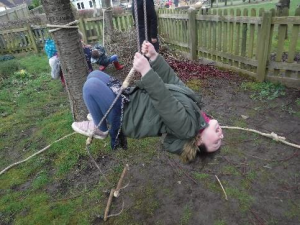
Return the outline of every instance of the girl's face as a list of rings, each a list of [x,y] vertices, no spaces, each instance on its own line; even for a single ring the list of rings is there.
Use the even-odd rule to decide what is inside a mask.
[[[214,119],[213,119],[208,122],[209,126],[203,130],[203,131],[200,136],[201,137],[198,143],[198,147],[200,144],[204,144],[206,147],[208,152],[213,152],[219,149],[221,145],[221,140],[224,138],[221,127],[219,125],[218,121]]]

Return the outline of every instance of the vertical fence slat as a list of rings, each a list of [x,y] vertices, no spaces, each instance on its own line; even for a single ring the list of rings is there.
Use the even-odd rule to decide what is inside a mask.
[[[242,35],[241,50],[241,56],[245,57],[246,55],[247,39],[247,32],[248,30],[247,23],[243,23],[242,28]],[[248,9],[244,9],[243,14],[244,17],[248,17]]]
[[[207,41],[207,49],[210,53],[211,49],[212,37],[211,32],[212,34],[212,21],[207,20],[207,29],[208,27],[207,34],[208,32]],[[213,56],[210,54],[208,54],[208,58],[210,58]],[[209,9],[209,13],[211,12]]]
[[[216,53],[217,37],[217,22],[213,21],[212,22],[212,48],[211,46],[212,54],[212,59],[215,61],[216,60],[216,56],[215,51]],[[216,16],[217,14],[217,10],[215,9],[214,8],[212,14]]]
[[[292,33],[290,37],[290,43],[288,55],[288,60],[286,61],[290,63],[294,62],[294,58],[296,53],[298,37],[299,33],[299,25],[294,24],[292,28]],[[298,7],[295,12],[295,16],[300,16],[300,7]]]
[[[234,54],[238,56],[239,54],[240,56],[240,40],[241,26],[241,22],[237,21],[235,24],[236,30],[235,47],[234,45],[235,49]],[[236,14],[236,16],[241,16],[241,10],[239,9],[237,9]],[[235,61],[234,64],[237,68],[239,66],[239,62]]]
[[[284,44],[287,31],[287,25],[283,24],[280,24],[278,30],[278,44],[277,46],[276,57],[275,61],[279,62],[282,61],[282,57],[284,50]],[[278,15],[279,16],[287,16],[288,14],[288,10],[284,9],[285,10],[280,11]]]
[[[197,45],[196,46],[197,41],[196,36],[197,32],[196,21],[196,11],[192,9],[189,9],[188,13],[189,23],[189,31],[190,43],[189,41],[190,55],[191,59],[193,60],[197,59],[196,55],[196,51]]]
[[[86,44],[87,42],[87,36],[85,23],[84,19],[80,18],[82,19],[79,19],[79,21],[80,29],[83,35],[83,40]]]
[[[255,35],[254,37],[255,31],[255,24],[250,23],[249,25],[250,27],[249,44],[248,47],[248,58],[252,59],[253,58],[254,46],[254,41]],[[255,17],[256,15],[256,10],[252,8],[251,11],[251,17]]]
[[[27,25],[27,27],[30,39],[32,43],[31,43],[33,48],[36,53],[38,52],[38,50],[34,36],[30,25]]]
[[[224,33],[223,44],[223,52],[225,52],[225,54],[228,50],[227,45],[228,47],[228,41],[227,43],[228,38],[228,34],[229,22],[227,21],[228,22],[223,22]],[[224,11],[224,17],[227,18],[228,16],[228,12],[226,8]],[[227,63],[228,62],[226,58],[223,58],[223,63]]]
[[[269,38],[271,25],[272,15],[270,12],[266,12],[263,14],[262,21],[261,30],[259,38],[258,47],[258,53],[257,57],[258,61],[257,72],[257,77],[258,81],[264,81],[266,76],[266,69],[268,57]]]
[[[261,24],[258,24],[257,27],[257,31],[256,42],[255,46],[256,48],[255,53],[256,51],[256,60],[257,58],[257,57],[259,49],[258,47],[260,39],[259,41],[258,37],[260,37],[261,28]],[[260,8],[258,14],[258,15],[261,19],[264,11],[264,10],[263,8]]]
[[[223,37],[222,28],[223,24],[222,22],[218,22],[218,27],[217,34],[218,38],[217,49],[218,52],[222,51],[222,35]],[[222,9],[218,9],[218,16],[222,17],[223,13]],[[222,61],[222,58],[218,56],[216,59],[218,61]]]
[[[229,25],[229,45],[228,52],[232,54],[234,53],[233,42],[234,44],[234,22],[230,22]],[[235,12],[234,14],[234,9],[230,9],[230,18],[234,18]],[[233,60],[229,60],[229,64],[231,65],[233,64]]]

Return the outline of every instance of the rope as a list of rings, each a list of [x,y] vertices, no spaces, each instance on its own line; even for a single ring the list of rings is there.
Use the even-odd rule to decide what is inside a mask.
[[[147,27],[148,29],[147,20],[147,12],[146,8],[147,10],[146,5],[146,0],[143,0],[143,5],[144,15],[144,19],[145,33],[145,40],[148,41],[148,30]]]
[[[265,133],[258,131],[254,129],[245,128],[228,126],[221,126],[222,129],[230,129],[247,131],[256,133],[266,137],[268,137],[278,142],[300,149],[300,145],[294,144],[287,141],[285,137],[279,136],[275,133],[273,132],[269,133]],[[76,133],[77,132],[73,132],[55,141],[41,150],[35,153],[29,157],[25,159],[18,162],[12,164],[7,167],[0,172],[0,175],[4,174],[6,171],[15,166],[27,161],[37,155],[45,151],[50,148],[53,144],[59,142],[64,139]],[[129,82],[135,71],[132,69],[128,75],[123,83],[120,93],[117,95],[116,100],[120,95],[121,91],[122,91],[128,86],[126,86]],[[91,135],[87,140],[87,148],[89,148],[93,135]],[[93,158],[94,163],[96,164],[102,175],[104,175],[100,168],[97,164]],[[103,119],[102,119],[98,125],[99,126],[105,120]],[[103,118],[105,118],[105,116],[107,116],[109,112],[107,112]],[[90,156],[91,157],[92,157],[90,154],[89,149],[87,149]],[[90,142],[88,143],[89,138]],[[106,182],[110,183],[109,181]]]
[[[69,23],[65,25],[57,25],[47,24],[47,27],[53,28],[57,28],[56,29],[52,29],[48,31],[51,33],[62,29],[75,29],[73,28],[79,29],[79,27],[77,26],[72,26],[70,25],[77,24],[78,24],[78,20],[76,20],[74,21]]]
[[[71,133],[55,141],[49,145],[37,152],[25,159],[12,164],[7,167],[0,172],[0,175],[4,174],[6,171],[15,166],[27,161],[37,155],[45,151],[50,148],[53,144],[59,142],[64,139],[73,135],[77,133],[76,132],[72,132],[74,133]]]
[[[139,31],[138,26],[138,15],[137,4],[137,0],[133,0],[134,4],[134,10],[135,24],[136,28],[137,42],[138,52],[141,52],[140,39]]]
[[[231,129],[247,131],[256,133],[269,138],[273,139],[274,141],[281,142],[287,145],[300,149],[300,145],[294,144],[287,141],[285,137],[280,136],[273,132],[269,133],[265,133],[258,131],[254,129],[244,128],[239,127],[225,126],[221,126],[222,129]]]

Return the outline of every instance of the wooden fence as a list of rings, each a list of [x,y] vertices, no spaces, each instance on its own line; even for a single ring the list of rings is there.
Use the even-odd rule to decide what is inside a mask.
[[[28,25],[26,27],[15,29],[0,31],[0,54],[25,52],[30,51],[38,51],[42,48],[46,40],[49,36],[48,30],[45,25],[42,26]],[[83,38],[86,43],[102,42],[103,28],[103,16],[92,18],[80,19],[80,30],[83,34]],[[113,21],[114,29],[121,31],[124,31],[133,28],[133,20],[131,14],[125,14],[118,16],[114,16]]]
[[[27,25],[26,27],[8,30],[0,31],[0,54],[27,52],[32,51],[38,52],[43,46],[45,42],[46,39],[49,38],[49,34],[47,29],[46,26],[33,26]]]
[[[0,21],[2,22],[6,22],[15,20],[19,19],[28,18],[29,16],[29,11],[27,5],[28,4],[22,4],[20,5],[10,9],[8,9],[4,11],[0,12]]]
[[[103,16],[99,16],[101,17],[96,17],[90,18],[80,19],[80,29],[83,34],[83,38],[86,43],[101,42],[102,42],[103,36]],[[121,31],[125,31],[131,29],[133,26],[133,19],[131,14],[122,14],[124,15],[114,16],[113,19],[113,25],[114,29]]]
[[[300,41],[299,37],[300,17],[300,7],[293,16],[288,16],[287,10],[276,15],[274,11],[268,12],[245,9],[242,13],[239,9],[235,10],[219,9],[206,12],[197,12],[193,10],[188,11],[169,9],[160,9],[158,14],[159,20],[159,32],[162,39],[174,47],[187,55],[192,59],[200,59],[206,62],[211,62],[221,67],[246,74],[250,75],[260,81],[267,80],[279,81],[290,86],[300,87],[300,64],[294,61],[295,55],[300,63]],[[13,30],[0,31],[0,54],[21,52],[22,51],[37,51],[42,48],[45,41],[49,36],[46,26],[27,26],[27,27]],[[86,43],[102,42],[103,28],[103,17],[80,19],[80,29],[83,34],[83,38]],[[124,31],[133,28],[133,21],[131,13],[113,17],[113,22],[114,28],[120,31]]]
[[[264,12],[262,8],[258,11],[245,9],[242,13],[240,9],[235,10],[219,9],[206,12],[203,11],[197,12],[193,10],[185,11],[180,11],[172,9],[163,9],[159,10],[159,32],[163,39],[179,50],[188,54],[191,59],[201,59],[205,62],[213,62],[218,66],[253,76],[259,81],[268,80],[280,81],[290,86],[300,87],[300,64],[294,61],[294,58],[297,53],[300,58],[299,28],[300,24],[300,8],[298,8],[294,16],[288,16],[288,11],[284,11],[276,15],[275,10],[268,12]]]

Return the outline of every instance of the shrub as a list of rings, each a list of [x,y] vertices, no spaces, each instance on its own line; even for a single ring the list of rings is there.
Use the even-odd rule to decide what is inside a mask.
[[[119,15],[123,14],[125,10],[121,7],[119,6],[115,6],[117,7],[113,7],[112,10],[113,15]]]
[[[5,61],[0,63],[0,78],[5,79],[7,78],[15,72],[19,70],[19,64],[17,60],[8,60],[10,61]]]
[[[241,87],[245,90],[249,90],[253,92],[254,92],[250,97],[255,100],[265,101],[266,100],[272,100],[281,96],[284,96],[285,94],[285,88],[282,84],[278,83],[264,82],[260,83],[254,82],[245,82],[247,83],[242,83]]]
[[[95,13],[95,10],[93,9],[85,9],[81,10],[78,10],[77,13],[79,18],[92,18]]]

